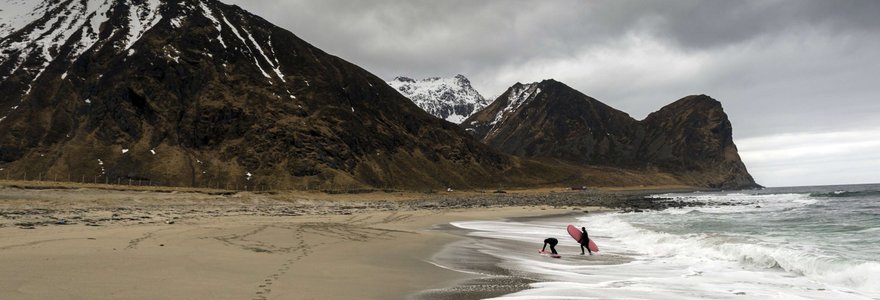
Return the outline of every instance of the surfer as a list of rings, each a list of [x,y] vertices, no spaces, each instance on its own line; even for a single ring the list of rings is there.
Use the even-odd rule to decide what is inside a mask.
[[[542,251],[545,251],[544,250],[547,246],[549,244],[552,254],[558,254],[555,248],[555,247],[558,243],[558,241],[556,238],[552,238],[552,237],[544,240],[544,244],[542,248]]]
[[[582,227],[582,236],[580,241],[579,241],[582,252],[581,255],[584,255],[585,253],[584,249],[586,248],[586,251],[589,252],[589,255],[593,255],[588,245],[589,245],[589,239],[588,234],[585,228],[586,227]]]

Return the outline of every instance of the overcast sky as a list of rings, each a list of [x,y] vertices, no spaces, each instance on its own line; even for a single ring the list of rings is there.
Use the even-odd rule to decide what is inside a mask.
[[[418,78],[464,74],[486,98],[498,95],[515,82],[531,82],[553,78],[639,119],[673,101],[690,94],[707,94],[721,101],[734,126],[734,139],[750,172],[759,183],[769,186],[783,186],[880,182],[880,1],[806,1],[802,0],[718,1],[515,1],[511,0],[445,1],[238,0],[222,0],[240,6],[292,32],[316,46],[360,66],[387,80],[399,75]]]

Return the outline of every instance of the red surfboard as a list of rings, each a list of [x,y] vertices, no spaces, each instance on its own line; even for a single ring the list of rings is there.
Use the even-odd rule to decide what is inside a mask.
[[[568,233],[579,243],[581,239],[582,235],[582,234],[581,230],[574,226],[570,224],[567,228]],[[593,252],[599,252],[598,246],[594,243],[593,239],[590,239],[588,244],[588,248]]]

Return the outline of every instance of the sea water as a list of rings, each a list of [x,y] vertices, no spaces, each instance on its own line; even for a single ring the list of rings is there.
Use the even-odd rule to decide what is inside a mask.
[[[655,196],[680,201],[702,202],[708,205],[637,213],[593,213],[549,219],[455,222],[452,226],[467,230],[482,254],[494,256],[500,266],[533,281],[525,290],[504,295],[501,299],[853,299],[880,299],[880,184],[818,187],[774,188],[752,191],[670,194]],[[593,256],[579,256],[580,249],[564,228],[569,223],[585,227],[602,251]],[[559,238],[562,259],[553,259],[536,254],[545,237]],[[732,207],[721,203],[736,203]]]

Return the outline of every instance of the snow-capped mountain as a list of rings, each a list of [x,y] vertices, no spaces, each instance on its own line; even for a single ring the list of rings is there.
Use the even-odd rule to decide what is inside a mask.
[[[534,82],[525,84],[517,83],[511,87],[484,109],[476,112],[471,116],[460,124],[461,127],[485,143],[505,128],[505,124],[510,119],[515,119],[517,112],[535,100],[542,92],[540,82]],[[515,124],[510,126],[517,126],[516,121],[509,121]]]
[[[294,35],[238,7],[211,0],[0,0],[0,167],[8,177],[18,179],[34,173],[61,178],[102,178],[107,182],[132,178],[173,185],[269,185],[293,188],[332,183],[351,185],[400,186],[446,186],[495,185],[511,159],[482,145],[453,125],[428,115],[373,74],[313,46]]]
[[[387,83],[427,112],[439,118],[458,124],[474,113],[486,107],[488,103],[471,85],[470,81],[464,75],[456,75],[455,77],[447,78],[432,77],[417,81],[407,77],[397,77]]]

